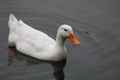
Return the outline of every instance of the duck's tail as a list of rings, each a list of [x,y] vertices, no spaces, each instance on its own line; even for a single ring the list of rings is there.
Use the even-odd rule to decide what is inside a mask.
[[[8,25],[10,29],[10,30],[14,28],[16,26],[12,25],[18,22],[18,21],[15,16],[11,13],[10,12],[9,18]]]

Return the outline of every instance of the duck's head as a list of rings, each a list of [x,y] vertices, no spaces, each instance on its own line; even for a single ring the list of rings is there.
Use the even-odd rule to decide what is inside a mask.
[[[75,35],[71,26],[69,25],[64,24],[60,26],[58,30],[58,35],[62,37],[63,38],[68,38],[76,45],[80,45],[80,43],[75,36]]]

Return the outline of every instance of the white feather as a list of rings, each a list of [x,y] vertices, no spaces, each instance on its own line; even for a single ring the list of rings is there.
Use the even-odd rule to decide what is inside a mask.
[[[31,56],[38,59],[46,60],[50,60],[54,61],[61,60],[66,58],[66,50],[64,46],[63,44],[63,46],[57,45],[57,41],[56,41],[50,37],[46,34],[31,27],[26,24],[21,20],[18,21],[14,15],[12,14],[10,14],[9,19],[9,23],[8,23],[10,31],[8,40],[10,45],[15,46],[16,46],[16,49],[24,54]],[[72,29],[71,26],[70,29]],[[68,25],[63,25],[66,26]],[[64,42],[63,43],[64,45]]]

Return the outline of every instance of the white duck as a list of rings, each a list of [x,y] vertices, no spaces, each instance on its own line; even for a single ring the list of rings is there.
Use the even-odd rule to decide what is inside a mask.
[[[46,34],[33,28],[26,24],[21,20],[18,21],[14,15],[12,14],[10,14],[9,19],[8,26],[9,24],[9,29],[10,29],[8,41],[9,41],[9,45],[11,46],[15,46],[17,50],[21,52],[22,53],[27,55],[38,59],[45,60],[58,61],[66,58],[66,53],[67,53],[66,49],[64,45],[65,40],[68,38],[76,45],[80,45],[80,42],[76,39],[71,26],[65,24],[60,26],[58,29],[56,39],[56,41],[50,37]]]

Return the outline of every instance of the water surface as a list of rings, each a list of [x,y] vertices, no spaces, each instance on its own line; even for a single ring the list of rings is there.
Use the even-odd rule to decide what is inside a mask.
[[[22,0],[18,1],[19,0],[5,0],[0,2],[0,34],[1,38],[0,39],[0,79],[3,80],[58,80],[119,80],[120,78],[120,43],[119,45],[120,37],[120,14],[120,5],[120,1],[118,0],[63,0],[46,0],[42,1],[36,0],[25,0],[27,1]],[[81,46],[76,46],[72,44],[68,39],[65,44],[67,48],[68,52],[66,61],[56,62],[49,62],[37,60],[22,54],[20,52],[16,52],[16,53],[13,57],[9,58],[8,59],[8,55],[11,49],[9,48],[8,47],[8,37],[9,31],[8,26],[8,22],[9,14],[12,13],[19,19],[22,19],[24,22],[28,24],[34,28],[42,31],[46,33],[55,39],[57,29],[60,25],[64,24],[68,24],[72,26],[75,33],[77,37],[81,42]]]

